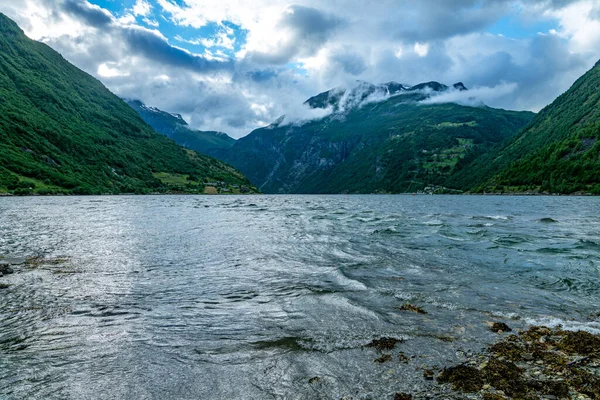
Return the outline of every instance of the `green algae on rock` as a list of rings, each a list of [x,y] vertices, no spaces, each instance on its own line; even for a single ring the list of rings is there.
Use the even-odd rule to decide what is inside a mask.
[[[583,398],[600,399],[600,336],[582,331],[565,331],[560,327],[555,329],[534,326],[527,330],[508,336],[489,347],[485,355],[486,361],[478,365],[471,365],[467,362],[457,366],[444,369],[437,379],[438,383],[451,383],[453,389],[465,392],[477,392],[482,391],[483,399],[494,400],[508,397],[528,400],[538,399],[542,396],[553,396],[558,399],[569,398]]]

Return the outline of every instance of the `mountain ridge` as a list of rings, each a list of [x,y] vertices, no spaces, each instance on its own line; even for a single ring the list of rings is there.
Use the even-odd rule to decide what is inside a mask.
[[[347,105],[354,106],[360,106],[363,102],[368,101],[371,96],[374,102],[379,101],[384,97],[389,97],[399,95],[412,95],[407,100],[419,101],[432,96],[431,94],[417,93],[420,92],[430,91],[436,93],[446,92],[451,89],[455,90],[464,91],[468,90],[462,82],[457,82],[450,87],[435,81],[423,82],[413,86],[398,83],[394,81],[381,84],[374,84],[364,81],[357,81],[357,85],[352,88],[337,87],[313,96],[306,100],[303,104],[315,109],[325,109],[331,107],[334,112],[338,112]]]
[[[587,193],[600,194],[600,60],[592,68],[574,82],[568,90],[539,112],[535,118],[512,139],[466,169],[455,177],[452,183],[455,187],[466,187],[470,184],[475,192],[497,192],[576,193]]]
[[[166,112],[155,107],[149,106],[139,100],[125,99],[125,102],[137,112],[143,120],[151,126],[158,132],[172,139],[180,145],[203,154],[219,158],[223,152],[232,147],[236,140],[227,135],[226,133],[214,131],[202,131],[192,129],[180,114]]]
[[[148,125],[125,103],[111,92],[98,80],[69,63],[58,53],[45,44],[28,39],[17,24],[0,13],[0,31],[11,34],[0,35],[0,155],[0,193],[29,194],[80,194],[177,192],[202,193],[207,181],[220,181],[225,185],[250,186],[248,180],[232,167],[217,160],[182,148],[169,139],[157,133]]]
[[[445,91],[451,88],[436,82],[424,82],[405,94],[383,97],[377,101],[368,101],[375,85],[360,82],[351,107],[340,107],[324,118],[296,123],[281,123],[282,119],[266,127],[257,129],[236,142],[222,158],[245,173],[253,183],[268,193],[391,193],[414,192],[433,186],[443,187],[449,175],[516,132],[533,117],[533,113],[508,111],[487,107],[470,107],[453,103],[425,104],[419,102],[432,94],[427,91]],[[332,97],[337,104],[343,104],[338,91],[321,93],[309,99],[313,106],[329,107]],[[462,84],[457,83],[451,90],[461,90]],[[368,102],[370,107],[361,107]]]

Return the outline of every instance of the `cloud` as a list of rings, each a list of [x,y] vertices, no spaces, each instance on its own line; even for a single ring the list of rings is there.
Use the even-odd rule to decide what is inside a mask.
[[[246,55],[254,62],[268,64],[285,64],[295,57],[306,57],[314,55],[327,41],[335,31],[345,22],[341,19],[314,8],[295,5],[288,7],[277,24],[278,29],[282,38],[276,42],[269,45],[267,49],[258,49],[250,52]]]
[[[146,17],[150,15],[152,9],[152,5],[145,0],[136,0],[136,2],[134,5],[132,10],[134,15],[139,16],[137,15]]]
[[[467,106],[477,107],[489,104],[499,98],[502,98],[513,93],[518,89],[518,85],[513,82],[510,83],[503,82],[493,87],[488,87],[480,86],[472,88],[467,91],[462,91],[452,88],[449,90],[421,101],[421,104],[432,104],[455,103]]]
[[[131,52],[137,54],[141,55],[151,60],[162,64],[189,69],[193,71],[204,73],[212,71],[229,70],[233,68],[233,64],[230,62],[214,61],[191,53],[185,50],[176,47],[169,44],[166,38],[156,31],[150,30],[145,28],[132,26],[122,28],[121,33]]]
[[[0,10],[17,21],[29,36],[47,43],[74,64],[102,80],[112,91],[123,97],[136,98],[170,112],[181,113],[195,128],[224,131],[238,138],[285,115],[287,121],[304,121],[320,114],[302,105],[307,98],[337,86],[353,87],[358,80],[374,83],[393,81],[411,84],[435,80],[446,83],[462,81],[472,89],[467,94],[452,94],[457,102],[476,96],[490,106],[517,109],[539,110],[565,90],[600,58],[600,8],[595,0],[383,0],[375,2],[356,0],[333,0],[325,2],[314,0],[254,0],[132,0],[126,3],[92,0],[1,0]],[[109,5],[112,13],[92,3]]]
[[[510,10],[510,5],[508,1],[497,0],[493,1],[449,0],[444,1],[442,5],[439,1],[429,0],[422,0],[414,3],[413,7],[399,7],[401,13],[392,13],[391,17],[384,22],[385,27],[391,30],[396,38],[412,42],[424,42],[448,38],[453,36],[466,34],[479,31],[493,24],[501,17],[506,15]]]
[[[335,67],[338,67],[348,74],[355,76],[359,75],[365,71],[368,67],[366,62],[362,55],[355,51],[349,46],[344,46],[343,48],[339,49],[332,53],[331,57],[331,61]]]
[[[62,7],[63,10],[72,15],[82,19],[89,25],[98,28],[105,27],[113,23],[113,18],[110,13],[97,6],[91,4],[86,1],[72,0],[64,0]]]

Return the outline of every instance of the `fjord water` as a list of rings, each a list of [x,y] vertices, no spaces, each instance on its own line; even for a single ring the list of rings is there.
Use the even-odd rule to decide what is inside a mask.
[[[0,198],[0,256],[44,257],[44,262],[15,268],[15,274],[0,279],[8,288],[0,290],[0,399],[162,399],[389,398],[395,391],[428,392],[435,384],[423,378],[422,369],[456,363],[498,338],[485,322],[504,321],[515,329],[539,323],[600,332],[600,199],[580,197],[395,196],[288,196],[202,197],[184,196],[125,197]],[[386,364],[373,361],[382,354],[365,344],[384,335],[403,339]],[[398,310],[405,303],[417,304],[429,313],[425,315]],[[410,359],[406,364],[398,359],[400,350]]]

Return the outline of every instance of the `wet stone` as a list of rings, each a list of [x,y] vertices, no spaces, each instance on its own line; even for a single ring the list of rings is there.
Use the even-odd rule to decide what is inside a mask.
[[[512,330],[507,324],[500,322],[494,322],[490,328],[491,331],[498,333],[511,332]]]
[[[413,398],[414,397],[410,394],[404,393],[395,393],[394,398],[394,400],[412,400]]]
[[[562,350],[579,354],[586,355],[600,352],[600,336],[596,336],[584,331],[573,332],[567,331],[563,333],[563,339],[558,343],[558,347]]]
[[[404,339],[400,339],[389,337],[383,337],[379,339],[375,339],[365,346],[368,347],[372,347],[380,351],[391,350],[395,348],[398,343],[402,343]]]
[[[544,327],[531,327],[530,329],[506,337],[489,347],[489,352],[484,353],[487,359],[476,368],[465,364],[445,369],[438,378],[439,383],[451,383],[453,389],[465,392],[475,392],[484,389],[483,398],[489,400],[511,398],[528,400],[541,399],[556,399],[577,398],[600,399],[600,336],[581,331],[574,332]]]
[[[14,273],[14,270],[11,268],[9,264],[6,264],[0,263],[0,276],[6,275]]]
[[[423,375],[426,380],[433,380],[435,375],[434,371],[430,369],[427,369],[423,371]]]
[[[483,387],[484,383],[483,375],[477,368],[464,365],[460,365],[455,367],[445,368],[438,377],[437,380],[440,383],[451,383],[454,390],[459,390],[467,392],[474,392],[479,390]]]
[[[383,355],[374,360],[374,362],[378,363],[382,363],[391,362],[392,360],[392,356],[389,354],[383,354]]]
[[[400,307],[399,308],[400,311],[407,311],[416,313],[421,314],[428,314],[425,310],[420,307],[416,306],[412,304],[405,304]]]

